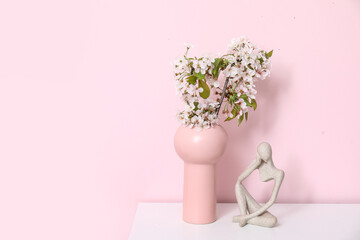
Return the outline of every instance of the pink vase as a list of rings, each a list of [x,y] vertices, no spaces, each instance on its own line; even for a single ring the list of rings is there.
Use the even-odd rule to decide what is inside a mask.
[[[219,161],[225,150],[227,141],[227,133],[219,124],[214,127],[198,131],[194,128],[180,126],[175,135],[174,143],[176,152],[184,160],[184,175],[183,210],[183,220],[189,223],[200,224],[204,224],[214,222],[216,219],[216,201],[215,178],[215,171],[216,163]]]

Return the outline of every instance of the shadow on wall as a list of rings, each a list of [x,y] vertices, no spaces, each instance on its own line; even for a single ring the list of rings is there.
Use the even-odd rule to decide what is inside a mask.
[[[222,125],[226,130],[229,136],[227,148],[222,160],[217,164],[217,179],[216,186],[217,190],[218,202],[236,202],[234,188],[237,178],[241,173],[255,157],[257,145],[263,141],[268,141],[271,145],[271,138],[268,134],[274,124],[278,119],[278,107],[281,100],[282,93],[291,87],[291,69],[287,66],[277,67],[282,70],[280,74],[273,72],[269,78],[264,81],[257,82],[257,87],[258,93],[257,97],[258,107],[257,111],[250,110],[248,123],[244,121],[240,127],[238,127],[236,120],[222,123]],[[269,193],[259,195],[263,198],[258,201],[267,201],[269,197]],[[301,184],[301,173],[297,172],[297,184]],[[290,164],[285,167],[295,167]],[[284,169],[285,173],[290,171]],[[259,180],[259,184],[264,184]]]

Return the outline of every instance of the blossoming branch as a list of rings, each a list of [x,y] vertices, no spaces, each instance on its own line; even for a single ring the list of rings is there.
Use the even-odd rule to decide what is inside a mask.
[[[254,83],[258,80],[264,80],[270,73],[272,51],[266,52],[252,44],[246,37],[241,38],[233,39],[229,45],[227,53],[221,57],[215,58],[204,56],[199,58],[195,57],[188,57],[188,51],[194,46],[185,43],[186,49],[185,55],[174,62],[174,69],[176,81],[176,92],[184,102],[185,106],[184,110],[178,113],[177,116],[184,126],[196,127],[200,129],[204,128],[208,128],[218,124],[219,120],[218,114],[224,102],[223,111],[227,122],[237,117],[239,126],[244,118],[248,120],[248,108],[257,109],[257,104],[255,98],[256,92]],[[225,81],[221,81],[219,77],[222,72],[225,77]]]

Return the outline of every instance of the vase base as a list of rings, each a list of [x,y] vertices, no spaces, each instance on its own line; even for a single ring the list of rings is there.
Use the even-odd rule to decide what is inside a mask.
[[[201,222],[201,221],[199,222],[187,220],[183,219],[183,221],[190,224],[199,225],[203,225],[210,224],[216,222],[216,219],[209,221]]]

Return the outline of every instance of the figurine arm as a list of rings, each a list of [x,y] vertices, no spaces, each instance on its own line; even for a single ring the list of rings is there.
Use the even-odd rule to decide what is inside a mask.
[[[245,215],[244,218],[246,221],[254,217],[256,217],[264,213],[267,209],[273,205],[276,199],[281,185],[284,177],[284,173],[282,170],[277,177],[276,178],[276,179],[273,191],[269,201],[264,205],[256,211],[248,215]]]
[[[238,185],[239,184],[249,176],[253,171],[259,167],[261,163],[261,159],[257,157],[253,161],[247,168],[244,172],[242,172],[240,176],[239,176],[236,184]]]

